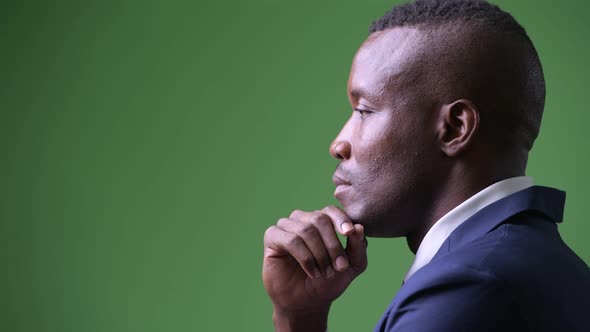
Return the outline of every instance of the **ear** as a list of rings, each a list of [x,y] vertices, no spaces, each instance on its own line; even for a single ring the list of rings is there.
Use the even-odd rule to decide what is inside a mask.
[[[444,154],[450,157],[456,157],[465,151],[473,142],[479,127],[479,112],[475,106],[471,101],[465,99],[461,99],[449,104],[443,105],[440,111],[437,126],[437,136],[441,150]]]

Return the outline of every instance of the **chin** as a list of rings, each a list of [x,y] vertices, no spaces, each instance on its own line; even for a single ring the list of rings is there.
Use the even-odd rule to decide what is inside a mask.
[[[359,213],[353,213],[356,211],[349,211],[348,209],[344,209],[345,213],[351,218],[353,224],[361,224],[365,229],[365,235],[369,237],[400,237],[405,236],[404,233],[398,230],[396,231],[392,224],[387,222],[387,219],[383,218],[379,218],[371,217],[365,214]]]
[[[361,224],[365,229],[365,235],[369,237],[378,237],[385,238],[404,237],[408,233],[404,231],[402,223],[396,223],[395,220],[398,219],[390,215],[373,213],[359,208],[348,207],[343,209],[355,224]]]

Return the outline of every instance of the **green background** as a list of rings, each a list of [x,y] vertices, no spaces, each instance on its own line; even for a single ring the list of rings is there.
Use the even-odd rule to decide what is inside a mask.
[[[317,209],[335,202],[330,178],[336,164],[327,151],[330,143],[351,112],[345,91],[350,62],[357,47],[366,38],[368,25],[392,6],[393,1],[70,1],[2,2],[0,13],[0,145],[1,150],[0,249],[0,331],[270,331],[272,308],[260,281],[263,230],[294,209]],[[584,212],[588,207],[590,155],[585,130],[590,118],[586,108],[589,47],[588,5],[585,1],[497,1],[526,27],[539,51],[545,70],[549,93],[542,131],[530,158],[528,173],[540,184],[558,187],[568,192],[566,220],[560,227],[564,240],[590,264],[590,225]],[[330,322],[331,331],[370,331],[397,290],[413,258],[403,239],[371,239],[368,269],[333,306]]]

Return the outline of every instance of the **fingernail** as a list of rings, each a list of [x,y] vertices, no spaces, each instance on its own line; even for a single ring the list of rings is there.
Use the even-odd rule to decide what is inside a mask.
[[[348,266],[348,260],[343,256],[338,256],[335,261],[335,263],[337,270],[341,271],[345,270]]]
[[[325,269],[326,275],[326,276],[328,279],[332,277],[333,276],[335,272],[331,266],[327,266],[326,271]]]
[[[352,230],[353,228],[350,224],[350,223],[345,222],[341,224],[341,230],[345,233],[346,233]]]

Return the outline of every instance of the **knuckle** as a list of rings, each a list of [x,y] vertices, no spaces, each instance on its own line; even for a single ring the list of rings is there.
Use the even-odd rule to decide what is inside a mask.
[[[300,231],[302,235],[310,236],[316,234],[316,229],[313,225],[309,224],[305,224],[301,227],[301,229]]]
[[[281,218],[277,221],[276,225],[280,226],[287,225],[285,224],[289,223],[289,219],[287,218]]]
[[[270,238],[275,231],[275,227],[277,227],[273,225],[266,229],[266,230],[264,234],[264,238],[265,240]]]
[[[286,244],[291,247],[299,246],[302,242],[301,238],[298,236],[293,234],[289,234],[286,239]]]
[[[329,222],[330,222],[330,218],[325,214],[320,212],[314,212],[310,217],[310,221],[314,224],[320,226],[322,226]]]
[[[297,209],[296,209],[292,211],[289,217],[290,218],[295,218],[296,216],[301,214],[302,212],[301,210]]]

